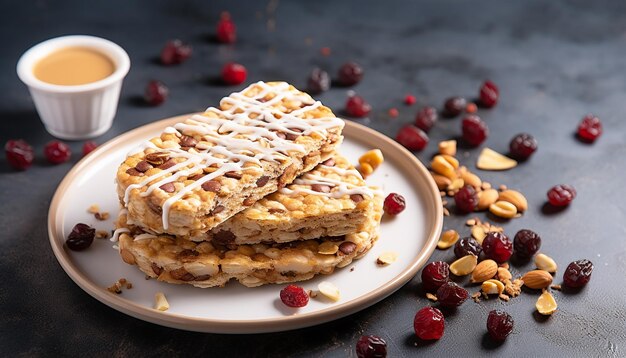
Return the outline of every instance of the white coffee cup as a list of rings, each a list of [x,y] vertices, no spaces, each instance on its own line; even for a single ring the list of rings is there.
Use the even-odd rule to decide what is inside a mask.
[[[111,126],[116,113],[121,88],[123,80],[130,68],[130,60],[127,53],[118,45],[108,40],[91,36],[73,35],[55,38],[39,43],[25,52],[18,61],[17,68],[17,73],[19,77],[28,87],[40,117],[48,132],[54,136],[62,139],[77,140],[96,137],[106,132]],[[83,47],[95,50],[106,56],[113,62],[115,69],[111,75],[98,81],[80,85],[61,85],[45,83],[34,76],[34,66],[43,58],[58,50],[69,47]]]

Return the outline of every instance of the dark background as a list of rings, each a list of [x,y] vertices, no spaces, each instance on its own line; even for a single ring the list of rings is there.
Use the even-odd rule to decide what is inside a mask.
[[[355,343],[361,334],[376,334],[387,340],[390,356],[470,356],[485,355],[518,356],[626,356],[626,233],[624,192],[626,81],[626,2],[582,1],[464,1],[393,2],[383,1],[220,2],[210,1],[70,1],[2,2],[0,76],[0,143],[12,138],[24,138],[36,148],[37,161],[28,172],[15,172],[0,158],[0,308],[0,351],[7,355],[135,356],[139,355],[270,356],[353,356]],[[547,320],[533,313],[537,293],[527,293],[506,303],[495,300],[466,303],[455,312],[446,312],[446,334],[439,342],[425,343],[415,339],[411,324],[416,311],[427,304],[417,277],[389,298],[357,314],[321,326],[289,332],[257,335],[216,335],[180,331],[142,322],[104,306],[77,287],[59,266],[48,244],[45,215],[57,184],[80,156],[81,142],[70,143],[74,154],[71,162],[56,166],[47,165],[41,153],[46,142],[52,139],[41,124],[25,86],[18,79],[14,69],[19,56],[31,46],[46,39],[67,34],[89,34],[108,38],[128,50],[132,64],[124,86],[114,127],[96,141],[103,142],[130,129],[161,118],[201,110],[243,86],[225,87],[215,81],[224,62],[235,60],[247,66],[250,80],[285,80],[303,88],[309,71],[317,65],[334,74],[343,62],[355,59],[366,69],[363,81],[353,88],[374,106],[370,118],[360,121],[392,137],[403,124],[413,121],[418,106],[407,107],[401,103],[406,93],[414,93],[420,106],[430,104],[440,107],[446,96],[459,95],[474,98],[482,81],[489,77],[500,87],[501,101],[495,109],[478,111],[492,131],[485,145],[506,154],[510,137],[521,131],[531,132],[539,141],[539,150],[530,161],[508,172],[477,172],[484,180],[522,190],[531,206],[523,217],[502,224],[511,238],[519,228],[532,228],[544,238],[542,250],[556,260],[560,270],[554,283],[560,283],[563,269],[573,260],[587,258],[596,264],[591,283],[579,292],[554,292],[560,309]],[[485,334],[486,313],[493,308],[505,309],[516,319],[514,332],[503,345],[494,345]],[[194,57],[180,66],[163,67],[155,60],[166,40],[175,38],[192,42]],[[599,115],[606,131],[594,145],[579,143],[573,134],[579,121],[588,111]],[[568,209],[556,212],[544,206],[546,190],[558,183],[572,184],[579,195]],[[211,41],[220,11],[229,9],[238,27],[239,41],[234,45],[219,45]],[[436,142],[460,135],[460,119],[440,120],[431,132],[431,145],[417,156],[426,162],[436,150]],[[160,107],[146,107],[140,99],[145,85],[150,78],[164,81],[172,91],[169,100]],[[346,88],[334,88],[318,98],[340,114],[346,98]],[[469,234],[463,223],[469,216],[446,217],[444,226]],[[461,150],[458,158],[471,169],[479,150]],[[435,252],[433,259],[453,260],[452,250]],[[395,106],[401,116],[390,119],[386,112]],[[511,268],[519,274],[533,266],[528,264]],[[319,54],[322,46],[332,49],[328,58]]]

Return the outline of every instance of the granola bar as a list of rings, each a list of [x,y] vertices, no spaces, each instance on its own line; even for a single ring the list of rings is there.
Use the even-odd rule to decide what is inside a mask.
[[[130,218],[136,225],[154,232],[188,237],[198,235],[208,231],[267,195],[289,184],[300,174],[309,171],[321,162],[329,158],[342,139],[343,121],[335,117],[331,110],[285,82],[258,82],[221,100],[219,108],[210,108],[201,114],[194,115],[184,121],[164,130],[161,135],[148,141],[131,153],[120,166],[117,173],[118,195]]]
[[[368,211],[367,219],[357,232],[338,237],[330,237],[287,243],[240,245],[222,245],[215,242],[195,242],[168,235],[152,235],[137,229],[125,229],[125,215],[121,215],[118,224],[125,232],[119,235],[119,252],[124,262],[138,266],[146,275],[168,283],[189,284],[203,288],[224,285],[233,278],[247,287],[253,287],[271,283],[282,283],[306,280],[318,274],[330,274],[337,268],[345,267],[365,254],[372,246],[377,239],[382,211],[382,198],[377,195],[374,200],[375,204]]]

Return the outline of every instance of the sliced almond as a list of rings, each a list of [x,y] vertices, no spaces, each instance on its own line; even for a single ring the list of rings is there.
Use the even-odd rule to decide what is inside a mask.
[[[525,274],[522,278],[522,280],[526,286],[532,289],[540,289],[547,288],[552,283],[553,277],[547,271],[541,270],[534,270]]]
[[[557,304],[554,298],[550,292],[545,290],[539,297],[536,303],[536,308],[539,313],[543,315],[550,315],[555,312],[557,308]]]
[[[92,204],[87,210],[88,212],[92,214],[96,214],[96,213],[100,212],[100,209],[98,205],[96,204]]]
[[[481,152],[478,158],[476,166],[480,169],[485,170],[505,170],[513,168],[517,165],[517,161],[507,157],[489,148],[484,148]]]
[[[378,257],[377,262],[378,265],[389,265],[396,261],[399,255],[395,252],[388,251],[390,252],[384,252]]]
[[[478,192],[477,194],[479,201],[477,207],[478,211],[486,210],[490,207],[489,206],[497,201],[499,195],[497,190],[493,189],[489,189]]]
[[[470,274],[476,268],[477,264],[477,257],[470,254],[458,259],[451,264],[449,268],[450,272],[457,276],[464,276]]]
[[[555,261],[551,258],[543,253],[540,253],[535,256],[534,262],[536,266],[538,269],[546,271],[550,273],[555,273],[557,270],[557,265]]]
[[[482,243],[485,237],[486,237],[486,233],[483,227],[481,226],[476,225],[471,228],[471,234],[474,239],[480,244],[482,245]]]
[[[499,193],[499,196],[498,200],[508,202],[512,204],[516,207],[518,212],[525,212],[528,208],[528,204],[526,199],[520,192],[513,190],[508,189]]]
[[[439,152],[440,154],[444,154],[452,156],[456,155],[457,148],[457,144],[456,140],[450,140],[446,141],[441,141],[438,146],[439,148]]]
[[[489,206],[489,211],[493,214],[499,217],[503,218],[510,219],[515,217],[517,213],[517,208],[512,203],[505,201],[497,201]]]
[[[476,268],[473,270],[472,275],[470,281],[473,282],[483,282],[493,278],[498,271],[498,267],[497,263],[493,260],[487,259],[489,260],[484,260],[477,264]]]
[[[490,280],[484,281],[481,286],[481,290],[485,293],[489,295],[490,294],[495,294],[499,295],[503,293],[505,288],[505,285],[501,282],[497,280],[491,279]]]
[[[327,281],[324,281],[318,284],[318,290],[326,297],[334,301],[338,301],[340,298],[340,292],[337,286],[332,283]]]
[[[154,308],[160,311],[165,311],[169,309],[169,304],[165,296],[162,292],[157,292],[155,295],[155,304]]]
[[[447,249],[455,244],[459,239],[459,233],[454,230],[448,230],[444,232],[443,232],[438,242],[437,247],[440,249]]]
[[[450,179],[451,180],[455,179],[457,176],[455,169],[452,164],[451,164],[441,155],[436,155],[431,162],[431,167],[433,171]]]

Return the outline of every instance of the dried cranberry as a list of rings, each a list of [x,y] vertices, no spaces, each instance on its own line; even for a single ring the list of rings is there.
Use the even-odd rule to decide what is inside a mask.
[[[479,96],[481,104],[485,107],[490,108],[494,107],[497,103],[499,98],[499,91],[497,86],[491,81],[487,79],[482,85],[479,92]]]
[[[519,160],[526,160],[536,151],[537,147],[537,142],[533,136],[529,134],[525,133],[520,133],[512,138],[509,146],[510,154],[515,158]]]
[[[179,64],[183,62],[189,58],[192,53],[192,49],[191,45],[185,43],[180,40],[176,39],[167,42],[163,49],[162,49],[160,58],[162,64],[167,65]]]
[[[432,262],[425,266],[421,273],[422,283],[424,290],[428,292],[436,292],[440,286],[449,281],[449,266],[447,262],[441,261]]]
[[[165,84],[159,81],[153,80],[148,83],[145,90],[145,94],[144,98],[148,104],[155,106],[162,104],[167,98],[169,94],[169,91]]]
[[[308,91],[312,94],[319,94],[326,91],[330,88],[330,77],[327,72],[322,70],[319,68],[314,68],[311,73],[307,81],[307,87]]]
[[[517,232],[514,238],[514,250],[517,256],[521,258],[527,259],[533,256],[538,251],[541,246],[541,239],[539,235],[533,231],[526,229],[522,229]]]
[[[437,112],[434,107],[426,106],[419,111],[416,116],[415,121],[415,125],[419,128],[425,132],[429,132],[437,120]]]
[[[77,223],[73,228],[66,241],[66,244],[68,248],[74,251],[81,251],[89,247],[92,243],[94,239],[96,230],[88,225],[81,223]]]
[[[489,312],[487,323],[487,328],[488,332],[492,339],[498,341],[502,341],[506,339],[513,329],[514,322],[512,317],[507,313],[503,311],[499,310],[493,310]]]
[[[564,273],[563,279],[566,286],[573,288],[578,288],[586,285],[590,280],[592,274],[593,268],[592,262],[586,259],[575,261],[569,264]]]
[[[583,118],[581,122],[578,127],[577,134],[580,139],[585,142],[592,142],[596,140],[602,133],[602,124],[599,118],[593,115],[589,114]]]
[[[465,237],[456,242],[454,249],[454,253],[457,258],[460,258],[471,254],[479,257],[482,251],[482,247],[474,238],[470,237]]]
[[[52,141],[48,142],[44,148],[44,154],[48,161],[53,164],[58,164],[63,163],[69,160],[71,156],[71,151],[69,147],[64,143],[60,141]]]
[[[338,78],[341,85],[347,86],[351,86],[356,84],[362,80],[363,74],[363,70],[361,66],[354,62],[347,62],[339,68]]]
[[[396,215],[400,213],[405,209],[406,205],[405,200],[403,196],[396,193],[390,193],[385,199],[383,208],[385,213],[389,215]]]
[[[359,118],[367,116],[371,110],[371,106],[360,96],[356,95],[352,95],[347,99],[346,106],[346,113],[350,116]]]
[[[427,145],[429,141],[428,135],[423,131],[419,128],[412,125],[406,125],[400,129],[396,137],[396,141],[408,149],[412,151],[420,151],[424,149]]]
[[[416,103],[416,97],[410,94],[407,94],[404,99],[404,103],[409,106],[410,106]]]
[[[547,195],[549,203],[554,206],[567,206],[573,201],[576,196],[576,190],[572,186],[565,184],[561,184],[553,187],[548,191]]]
[[[513,245],[509,239],[505,234],[498,232],[489,232],[483,240],[482,245],[483,252],[488,259],[492,259],[497,262],[500,263],[506,262],[511,257],[513,250]]]
[[[222,12],[221,17],[217,24],[216,33],[217,40],[222,43],[234,43],[236,40],[236,27],[230,16],[229,12]]]
[[[459,115],[465,108],[467,102],[465,98],[461,97],[452,97],[447,99],[444,103],[444,109],[443,114],[447,117],[454,117]]]
[[[18,170],[26,170],[31,166],[34,159],[34,152],[32,147],[25,141],[21,139],[16,140],[9,140],[5,145],[5,152],[8,163],[14,168]]]
[[[369,335],[365,336],[361,336],[357,343],[356,348],[356,353],[358,358],[385,358],[387,355],[387,345],[385,340],[377,336],[373,335]]]
[[[478,108],[477,107],[475,103],[470,102],[470,103],[467,104],[465,110],[466,113],[471,114],[476,113]]]
[[[462,119],[462,137],[469,145],[473,146],[477,146],[486,140],[489,134],[489,130],[485,122],[480,119],[477,115],[469,115]]]
[[[290,307],[302,307],[306,306],[309,300],[309,297],[307,293],[302,287],[294,285],[288,285],[280,291],[280,298],[282,302],[286,305]]]
[[[388,111],[388,115],[393,118],[398,117],[399,113],[398,109],[396,108],[390,108]]]
[[[437,298],[437,302],[441,305],[447,307],[454,307],[459,306],[467,300],[469,296],[469,294],[467,290],[459,286],[455,282],[449,281],[440,286],[436,293]]]
[[[415,333],[421,340],[439,340],[444,334],[445,323],[444,316],[439,309],[428,306],[419,310],[416,314],[414,320],[414,327]]]
[[[474,187],[468,184],[461,188],[454,196],[455,203],[458,210],[465,213],[473,212],[478,204],[478,197],[476,191]]]
[[[97,148],[98,144],[96,142],[92,141],[87,141],[83,144],[82,151],[82,155],[85,156]]]
[[[247,76],[247,72],[246,68],[242,65],[237,63],[227,63],[222,70],[222,79],[226,84],[231,85],[237,85],[245,82]]]

